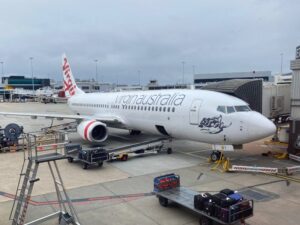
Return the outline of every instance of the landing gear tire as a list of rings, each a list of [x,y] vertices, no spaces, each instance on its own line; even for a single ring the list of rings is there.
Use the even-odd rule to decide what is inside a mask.
[[[82,168],[86,170],[88,167],[88,163],[83,163]]]
[[[159,202],[161,206],[166,207],[168,206],[168,199],[164,197],[160,196],[159,197]]]
[[[212,162],[215,162],[221,159],[221,152],[219,151],[213,151],[210,156],[210,158]]]
[[[122,155],[121,160],[122,161],[127,161],[128,160],[128,156],[129,155],[126,154]]]
[[[208,218],[204,216],[201,216],[199,219],[199,224],[202,225],[212,225],[213,224],[211,219]]]
[[[172,154],[173,151],[172,148],[168,148],[167,150],[167,154]]]
[[[99,162],[98,163],[98,167],[102,167],[103,165],[103,161]]]
[[[71,163],[73,163],[73,158],[68,158],[68,162]]]

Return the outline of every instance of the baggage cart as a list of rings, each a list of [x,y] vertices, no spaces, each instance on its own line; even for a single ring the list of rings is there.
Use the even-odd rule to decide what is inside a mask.
[[[108,160],[108,154],[104,148],[98,147],[88,148],[82,149],[82,146],[79,144],[67,144],[65,147],[65,154],[68,159],[68,162],[72,163],[74,161],[78,161],[82,163],[82,169],[86,169],[92,165],[97,165],[100,167],[102,167],[104,161]]]
[[[245,224],[246,219],[253,216],[253,200],[247,200],[245,199],[227,208],[222,208],[216,205],[214,207],[214,213],[209,213],[203,210],[199,210],[194,207],[194,196],[199,195],[200,193],[189,189],[185,187],[176,187],[171,189],[159,191],[157,188],[154,191],[154,192],[158,199],[161,206],[166,207],[171,203],[175,203],[180,206],[188,209],[195,214],[199,216],[199,224],[202,225],[223,224],[223,225],[236,224]]]

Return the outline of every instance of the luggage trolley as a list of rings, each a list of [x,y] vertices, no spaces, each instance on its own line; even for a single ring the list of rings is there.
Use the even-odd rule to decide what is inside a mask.
[[[97,165],[100,167],[102,167],[104,160],[105,162],[108,158],[108,154],[105,149],[104,149],[100,147],[88,148],[84,148],[79,144],[67,144],[65,147],[65,154],[68,159],[68,162],[72,163],[74,161],[78,161],[82,162],[82,168],[85,169],[92,165]]]
[[[199,195],[200,193],[189,189],[185,187],[180,187],[180,179],[178,175],[172,174],[168,174],[163,176],[157,177],[154,180],[154,192],[158,198],[159,202],[161,206],[166,207],[172,202],[176,203],[180,206],[188,209],[199,216],[199,225],[212,225],[213,223],[226,225],[233,224],[245,224],[245,219],[253,216],[253,200],[249,200],[245,199],[227,208],[223,208],[213,203],[208,207],[212,207],[210,209],[206,208],[206,210],[200,210],[195,208],[194,201],[195,196]]]

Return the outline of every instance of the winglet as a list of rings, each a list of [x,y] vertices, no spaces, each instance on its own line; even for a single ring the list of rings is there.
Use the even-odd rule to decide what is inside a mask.
[[[75,80],[72,73],[70,65],[65,54],[63,54],[62,57],[62,65],[63,75],[64,89],[66,96],[67,97],[71,97],[75,95],[81,94],[85,93],[82,90],[77,87]]]

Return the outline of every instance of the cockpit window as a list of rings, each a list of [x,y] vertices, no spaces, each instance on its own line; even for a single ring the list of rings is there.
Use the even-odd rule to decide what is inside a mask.
[[[234,113],[235,111],[234,107],[232,106],[227,106],[227,113]]]
[[[224,113],[226,113],[226,109],[225,106],[218,106],[217,111]]]
[[[235,106],[235,110],[238,112],[242,112],[251,111],[250,107],[246,105],[243,105],[239,106]]]

